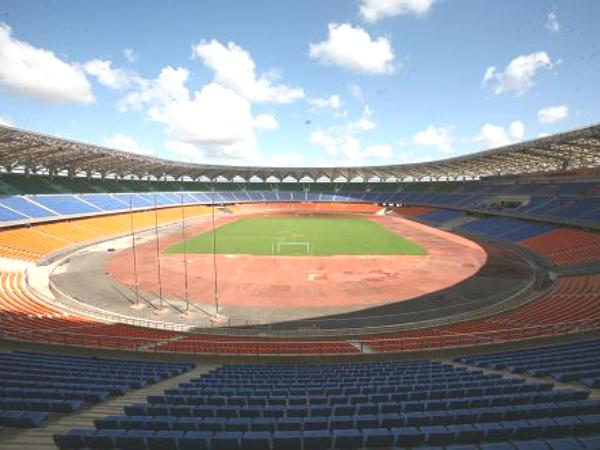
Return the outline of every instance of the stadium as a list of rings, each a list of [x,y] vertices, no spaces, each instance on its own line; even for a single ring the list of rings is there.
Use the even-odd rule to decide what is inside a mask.
[[[0,448],[20,448],[48,435],[59,448],[235,449],[240,448],[505,448],[509,441],[518,448],[585,448],[597,448],[600,374],[597,331],[600,322],[600,200],[600,125],[433,163],[374,167],[296,168],[209,166],[160,160],[9,127],[0,127],[0,220],[2,335],[2,423],[9,431]],[[356,177],[394,181],[352,182]]]
[[[600,1],[536,0],[210,0],[146,1],[1,0],[0,5],[0,450],[600,450],[600,65]]]

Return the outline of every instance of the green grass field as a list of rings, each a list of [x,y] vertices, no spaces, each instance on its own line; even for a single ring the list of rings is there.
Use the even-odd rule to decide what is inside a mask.
[[[216,253],[221,254],[278,255],[291,256],[372,255],[425,255],[426,251],[420,246],[390,231],[376,223],[362,218],[350,217],[325,217],[300,216],[296,217],[264,217],[244,218],[224,225],[216,229]],[[185,241],[185,252],[193,254],[213,254],[213,231],[200,234]],[[168,254],[184,254],[184,243],[180,242],[167,249]]]

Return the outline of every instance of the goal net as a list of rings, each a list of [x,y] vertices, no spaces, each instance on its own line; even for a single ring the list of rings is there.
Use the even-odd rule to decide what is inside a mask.
[[[312,255],[313,248],[310,242],[302,241],[280,241],[272,243],[272,253],[275,255],[289,255],[293,256],[298,255],[305,255],[307,256]]]

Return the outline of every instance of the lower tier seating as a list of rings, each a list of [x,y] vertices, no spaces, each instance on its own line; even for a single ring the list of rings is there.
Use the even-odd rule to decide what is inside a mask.
[[[85,317],[67,313],[58,308],[43,302],[29,291],[24,282],[24,274],[20,272],[0,272],[0,335],[5,339],[91,347],[133,349],[175,336],[175,332],[118,324],[101,323]]]
[[[600,323],[600,274],[560,278],[550,292],[523,306],[487,318],[432,328],[366,337],[363,342],[376,351],[389,351],[416,350],[519,340],[533,337],[554,335],[598,327]]]
[[[191,353],[248,354],[323,354],[358,353],[359,350],[344,339],[327,339],[326,341],[293,339],[281,340],[254,338],[250,337],[202,335],[190,335],[174,341],[167,342],[156,347],[156,351],[171,351]]]
[[[15,427],[35,427],[43,425],[50,413],[72,413],[87,405],[103,402],[112,396],[121,396],[133,388],[140,388],[166,378],[178,375],[193,368],[194,364],[183,364],[122,360],[27,352],[0,353],[0,425]]]
[[[523,240],[519,244],[529,249],[539,253],[550,259],[556,266],[565,266],[600,261],[600,233],[594,233],[582,231],[574,229],[561,228],[532,238]]]
[[[53,435],[59,449],[100,448],[104,449],[223,450],[261,449],[286,450],[378,448],[468,449],[559,448],[584,448],[597,442],[600,426],[600,400],[588,400],[588,390],[554,389],[553,383],[541,382],[529,383],[524,380],[429,361],[353,364],[309,365],[228,365],[158,395],[148,396],[147,402],[124,407],[124,413],[95,420],[95,429],[77,429]]]

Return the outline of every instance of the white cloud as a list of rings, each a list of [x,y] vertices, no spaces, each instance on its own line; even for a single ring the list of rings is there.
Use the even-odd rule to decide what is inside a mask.
[[[108,60],[103,60],[95,59],[85,63],[84,66],[85,71],[96,78],[100,84],[110,88],[120,90],[127,89],[140,80],[134,73],[122,69],[112,68],[112,61]]]
[[[400,164],[407,164],[432,161],[434,159],[431,155],[427,154],[423,154],[414,150],[403,150],[395,156],[395,163]]]
[[[546,25],[546,29],[552,33],[559,33],[561,29],[560,22],[559,24],[558,18],[555,12],[550,12],[547,17]]]
[[[394,72],[394,53],[390,42],[388,38],[381,36],[373,39],[364,29],[347,24],[329,23],[328,28],[328,40],[313,44],[309,44],[309,56],[323,64],[337,66],[357,72],[369,74],[389,74]]]
[[[522,139],[524,135],[525,129],[525,128],[524,124],[520,121],[515,121],[510,124],[509,129],[509,135],[510,139],[514,141],[518,141]]]
[[[279,124],[275,117],[267,114],[260,114],[254,118],[253,126],[258,129],[270,130],[274,130],[278,128]]]
[[[198,163],[205,162],[205,157],[202,151],[198,149],[195,145],[177,141],[165,141],[164,145],[167,150],[174,155],[174,159],[185,162],[196,162]]]
[[[426,14],[430,9],[435,0],[361,0],[360,11],[363,18],[369,22],[375,22],[385,17],[409,14],[419,16]]]
[[[547,70],[552,68],[559,63],[552,60],[550,56],[545,51],[541,51],[527,55],[522,55],[515,58],[511,61],[504,71],[499,71],[495,66],[491,66],[486,69],[483,79],[483,88],[494,84],[493,91],[496,95],[508,92],[514,92],[519,96],[534,86],[534,77],[542,70]]]
[[[167,66],[162,69],[158,78],[151,80],[139,79],[137,89],[130,92],[118,103],[117,108],[122,112],[130,110],[140,110],[145,107],[150,107],[149,114],[152,117],[162,107],[172,102],[182,102],[189,98],[189,91],[185,85],[189,77],[189,70],[180,67],[174,68]]]
[[[454,127],[450,126],[446,127],[437,127],[433,125],[429,125],[427,128],[416,133],[412,139],[412,143],[419,146],[430,146],[435,147],[445,152],[451,152],[453,149],[453,145],[455,141],[454,132]]]
[[[355,127],[361,130],[366,131],[372,130],[376,128],[376,124],[372,119],[373,113],[371,108],[367,104],[363,109],[363,114],[361,118],[356,122],[350,124],[351,127]]]
[[[109,138],[105,139],[104,143],[108,146],[116,149],[138,154],[145,155],[153,155],[156,153],[150,149],[142,148],[137,141],[133,138],[129,136],[119,133]]]
[[[305,165],[305,161],[303,155],[297,152],[289,152],[291,153],[278,154],[272,155],[264,160],[265,165],[270,165],[284,167],[301,167]]]
[[[379,144],[374,144],[364,148],[359,139],[359,134],[372,130],[377,126],[372,119],[372,110],[366,105],[362,115],[359,119],[347,123],[341,126],[334,126],[324,129],[312,131],[309,137],[309,143],[317,147],[323,148],[330,160],[329,164],[338,165],[348,165],[369,164],[374,160],[379,161],[392,158],[393,154],[393,150],[389,145]]]
[[[342,102],[339,96],[334,94],[327,98],[313,98],[309,99],[309,103],[312,107],[324,109],[325,108],[338,109],[342,106]]]
[[[123,55],[126,60],[130,63],[136,63],[138,59],[138,55],[134,50],[130,48],[127,48],[123,50]]]
[[[519,121],[514,121],[509,126],[507,130],[503,127],[487,123],[482,127],[479,134],[473,138],[474,142],[480,145],[485,149],[498,147],[512,144],[518,142],[523,138],[525,130],[524,124]]]
[[[147,115],[150,119],[165,125],[168,137],[166,146],[168,150],[189,160],[199,161],[226,162],[255,161],[258,155],[255,127],[271,129],[277,124],[274,118],[265,114],[253,118],[250,102],[232,90],[214,82],[205,85],[198,91],[191,92],[185,85],[189,76],[187,69],[164,67],[157,79],[144,81],[137,90],[130,93],[119,103],[122,111],[145,109]]]
[[[560,121],[568,117],[569,113],[569,109],[566,105],[556,106],[548,107],[540,109],[537,113],[537,118],[541,124],[552,124]]]
[[[367,159],[372,158],[380,159],[387,158],[393,158],[393,148],[389,145],[379,144],[375,144],[365,149],[362,154],[362,157]]]
[[[0,125],[11,127],[13,126],[13,124],[11,120],[8,117],[4,116],[0,116]]]
[[[350,85],[348,89],[351,95],[356,99],[361,102],[364,102],[364,94],[362,89],[359,85],[353,84],[351,85]]]
[[[11,28],[4,23],[0,23],[0,87],[9,93],[25,96],[41,102],[53,104],[72,103],[91,103],[95,101],[90,84],[83,71],[77,64],[65,62],[59,58],[51,51],[34,47],[30,44],[19,40],[13,37]]]
[[[257,78],[256,65],[250,54],[242,48],[231,42],[225,46],[214,39],[210,41],[202,41],[194,47],[194,55],[201,59],[205,65],[215,71],[215,81],[222,85],[231,89],[251,102],[268,103],[290,103],[304,97],[304,93],[302,89],[290,87],[284,84],[278,84],[275,73],[265,74]]]
[[[232,90],[215,83],[210,83],[186,99],[169,103],[153,113],[155,119],[167,125],[170,134],[174,140],[194,145],[204,152],[210,158],[223,158],[227,160],[251,160],[257,158],[256,138],[254,130],[255,123],[251,111],[251,106],[247,99],[240,96]]]

